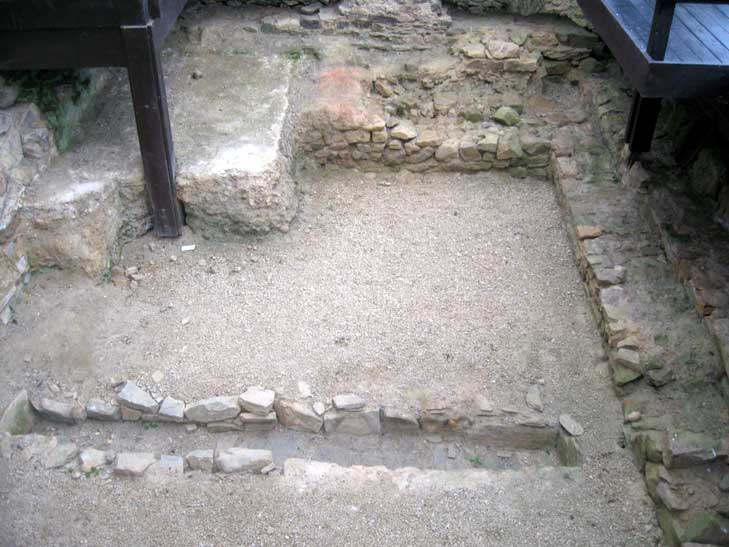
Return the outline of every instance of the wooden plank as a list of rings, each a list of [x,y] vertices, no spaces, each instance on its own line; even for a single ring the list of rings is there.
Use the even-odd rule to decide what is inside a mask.
[[[712,36],[716,49],[722,53],[720,55],[725,63],[729,62],[729,33],[722,23],[721,18],[718,18],[711,9],[711,6],[703,5],[687,5],[682,7],[687,16],[692,18],[696,21]]]
[[[0,3],[0,29],[5,30],[74,28],[87,27],[95,28],[137,24],[142,24],[149,20],[148,0],[11,0]]]
[[[715,55],[694,36],[680,19],[674,18],[673,24],[671,30],[671,39],[668,43],[673,46],[674,54],[679,54],[683,62],[714,64],[720,61]],[[635,0],[636,4],[645,8],[648,12],[652,14],[655,6],[654,0]],[[675,48],[683,48],[678,52]]]
[[[647,44],[651,26],[651,19],[652,11],[648,10],[646,5],[641,4],[637,7],[632,0],[606,0],[606,3],[620,24],[629,34],[633,39],[637,46],[643,51],[647,51]],[[685,52],[684,48],[678,45],[678,38],[674,33],[669,36],[668,46],[664,60],[671,62],[688,60],[684,58]]]
[[[119,28],[105,29],[59,30],[0,31],[0,70],[37,69],[54,69],[115,66],[126,66],[126,58]]]
[[[701,6],[678,5],[676,9],[676,18],[683,23],[696,38],[700,42],[714,55],[717,61],[723,64],[729,63],[729,51],[709,28],[717,26],[712,22],[705,24],[700,20],[701,14],[693,12],[692,8],[697,8]]]

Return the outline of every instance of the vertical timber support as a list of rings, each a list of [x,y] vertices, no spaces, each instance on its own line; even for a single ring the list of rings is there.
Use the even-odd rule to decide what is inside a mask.
[[[651,27],[650,33],[647,45],[647,52],[654,60],[659,61],[664,60],[669,38],[676,5],[676,0],[656,0]]]
[[[154,38],[153,28],[151,24],[143,26],[124,26],[121,30],[127,58],[127,66],[148,193],[151,204],[155,234],[160,237],[176,237],[180,235],[183,221],[182,210],[176,196],[174,151],[159,49]]]
[[[632,156],[649,151],[657,123],[661,107],[661,98],[648,98],[642,97],[638,91],[635,91],[626,129],[625,141],[629,144],[629,148]]]

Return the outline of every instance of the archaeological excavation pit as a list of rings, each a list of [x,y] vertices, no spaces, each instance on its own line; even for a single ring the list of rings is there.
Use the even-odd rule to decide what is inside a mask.
[[[727,406],[729,209],[723,101],[703,98],[721,94],[722,36],[706,39],[725,7],[679,5],[668,45],[648,37],[653,6],[647,6],[633,35],[610,28],[611,0],[531,3],[447,0],[362,0],[277,2],[141,1],[108,11],[9,1],[0,5],[0,94],[0,545],[629,545],[729,545],[729,410]]]

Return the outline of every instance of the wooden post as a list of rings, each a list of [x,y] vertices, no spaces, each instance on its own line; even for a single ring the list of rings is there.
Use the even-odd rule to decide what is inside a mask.
[[[163,76],[158,47],[154,38],[152,24],[141,26],[125,26],[121,28],[122,37],[126,52],[128,73],[131,89],[137,127],[149,198],[151,202],[155,234],[160,237],[176,237],[180,235],[182,223],[182,211],[176,196],[174,152]]]
[[[661,98],[648,98],[642,97],[638,91],[635,91],[629,116],[625,139],[633,156],[640,153],[649,151],[656,126],[661,107]]]
[[[667,47],[676,4],[676,0],[656,0],[651,27],[650,33],[647,45],[647,53],[655,60],[660,61],[664,60]]]

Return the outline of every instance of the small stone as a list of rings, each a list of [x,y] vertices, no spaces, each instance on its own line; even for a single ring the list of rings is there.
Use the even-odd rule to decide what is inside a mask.
[[[600,237],[603,233],[602,228],[596,226],[584,225],[577,225],[575,228],[577,237],[579,240],[594,239]]]
[[[246,431],[269,431],[275,429],[278,422],[276,413],[273,411],[265,415],[243,412],[238,416],[237,421],[243,426]]]
[[[526,403],[528,407],[539,412],[544,412],[544,407],[543,402],[541,397],[541,393],[538,385],[532,385],[529,389],[526,396]]]
[[[49,469],[56,468],[65,465],[74,459],[79,453],[77,445],[70,441],[69,443],[61,444],[49,450],[46,454],[44,464],[44,468]]]
[[[121,418],[121,408],[117,405],[106,402],[100,399],[92,399],[87,402],[86,409],[88,419],[93,419],[107,421],[119,421]]]
[[[194,69],[191,75],[194,80],[199,80],[203,78],[203,72],[198,69]]]
[[[638,352],[636,351],[625,348],[619,348],[615,356],[615,362],[618,364],[628,368],[637,372],[641,372],[640,356]]]
[[[485,49],[483,45],[479,43],[469,43],[471,44],[466,44],[460,47],[460,51],[464,54],[463,55],[469,58],[486,58],[486,53]]]
[[[401,121],[399,124],[392,129],[390,135],[394,138],[404,141],[408,141],[417,137],[417,131],[413,125],[409,122],[405,121]]]
[[[384,407],[382,414],[382,426],[385,433],[414,433],[418,432],[420,428],[417,415],[414,413],[391,407]]]
[[[39,402],[33,404],[37,412],[47,419],[53,421],[73,424],[85,420],[87,416],[84,407],[76,401],[69,403],[53,400],[45,398],[41,398]]]
[[[432,435],[426,435],[425,440],[429,443],[433,444],[437,444],[442,443],[443,439],[441,435],[434,434]]]
[[[184,417],[185,405],[184,401],[179,400],[172,397],[168,396],[161,403],[159,411],[159,419],[163,421],[180,422],[184,421]]]
[[[266,475],[267,475],[271,473],[276,470],[277,466],[273,463],[270,463],[260,470],[261,474]]]
[[[497,40],[488,40],[486,43],[486,48],[490,58],[499,60],[510,59],[519,57],[519,46],[512,42]]]
[[[153,372],[151,376],[153,381],[158,384],[163,380],[164,376],[164,375],[161,371],[157,370]]]
[[[560,424],[571,436],[578,437],[584,434],[584,429],[571,415],[567,414],[563,414],[559,416],[559,420]]]
[[[320,416],[322,416],[326,411],[326,405],[322,402],[318,401],[313,404],[313,409],[316,414]]]
[[[272,453],[268,450],[250,449],[239,447],[233,447],[215,451],[214,459],[217,469],[224,473],[233,473],[246,471],[253,472],[259,472],[267,466],[273,463]]]
[[[268,415],[272,410],[276,393],[272,390],[262,389],[258,387],[249,387],[239,398],[239,403],[241,407],[251,413],[263,416]]]
[[[303,381],[298,381],[298,390],[300,398],[306,399],[312,397],[312,393],[311,388],[309,384]]]
[[[299,7],[299,12],[305,15],[314,15],[318,13],[324,6],[319,2],[314,2],[312,3],[303,5]]]
[[[127,381],[116,398],[126,407],[149,414],[153,414],[157,413],[159,406],[157,402],[144,390],[140,389],[133,381]]]
[[[26,390],[21,390],[5,409],[0,420],[0,433],[8,433],[11,435],[22,435],[31,433],[33,426],[33,414],[31,405]]]
[[[324,428],[327,433],[340,433],[361,436],[371,434],[379,434],[381,431],[380,412],[378,407],[373,406],[356,412],[340,410],[330,410],[324,416]]]
[[[487,133],[482,139],[478,141],[477,145],[479,151],[494,154],[498,151],[499,134],[492,131]]]
[[[191,322],[191,318],[189,317],[184,317],[181,322],[182,326],[186,326],[187,325]]]
[[[445,161],[458,156],[460,144],[460,141],[457,139],[447,139],[440,145],[436,151],[435,156],[436,160],[441,161]]]
[[[618,386],[622,386],[642,378],[642,373],[624,366],[614,361],[611,365],[613,376],[613,381]]]
[[[344,394],[335,396],[332,400],[334,408],[338,409],[338,410],[355,411],[363,409],[367,404],[364,399],[354,394]]]
[[[200,449],[198,450],[193,450],[185,456],[185,460],[188,466],[191,470],[198,470],[208,472],[212,472],[214,469],[214,449]]]
[[[283,399],[279,399],[274,404],[274,406],[279,422],[286,427],[309,432],[317,433],[321,430],[323,423],[323,418],[314,413],[313,409],[308,404]]]
[[[79,456],[81,463],[81,472],[88,472],[94,469],[99,469],[107,464],[107,456],[105,452],[97,449],[90,448],[82,450]]]
[[[123,452],[118,454],[116,464],[114,468],[114,474],[122,476],[138,477],[143,475],[150,466],[157,461],[153,453],[133,452]]]
[[[493,119],[498,122],[508,126],[515,126],[520,123],[521,119],[518,113],[512,107],[506,106],[502,106],[493,114]]]
[[[639,421],[642,417],[642,415],[640,411],[631,411],[626,417],[627,422],[629,423],[633,423]]]
[[[181,252],[190,252],[195,250],[196,249],[196,245],[192,244],[194,245],[185,245],[181,246]]]
[[[391,84],[387,81],[382,79],[377,79],[374,84],[374,88],[377,93],[383,97],[388,98],[394,95],[394,90]]]
[[[143,412],[135,409],[131,409],[125,406],[121,406],[121,417],[123,421],[137,421],[141,419]]]
[[[234,418],[240,413],[240,407],[238,403],[238,397],[226,396],[219,396],[191,403],[186,406],[185,415],[188,420],[200,423],[205,423],[218,422]]]
[[[185,427],[186,432],[189,433],[193,433],[197,430],[198,426],[195,424],[187,424]]]

